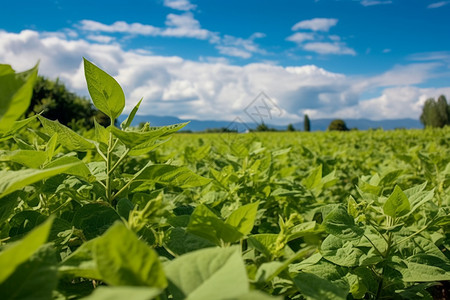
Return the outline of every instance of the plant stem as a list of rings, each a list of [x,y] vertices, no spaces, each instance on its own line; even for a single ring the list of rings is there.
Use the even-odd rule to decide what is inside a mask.
[[[111,181],[112,177],[110,171],[112,167],[112,152],[114,147],[113,144],[113,138],[112,133],[110,133],[108,145],[107,154],[106,159],[107,157],[106,164],[107,173],[106,184],[106,197],[108,202],[111,203],[112,201],[112,192]]]
[[[127,149],[124,153],[114,165],[110,170],[109,169],[108,175],[112,174],[112,173],[120,164],[126,157],[130,151],[132,149]]]

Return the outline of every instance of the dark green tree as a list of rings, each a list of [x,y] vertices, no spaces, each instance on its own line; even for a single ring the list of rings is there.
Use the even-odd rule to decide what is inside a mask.
[[[305,114],[304,117],[304,131],[306,132],[310,132],[310,120],[307,114]]]
[[[270,131],[269,127],[263,122],[256,127],[256,131]]]
[[[336,119],[332,121],[331,122],[328,127],[328,130],[331,131],[347,131],[349,130],[347,127],[345,122],[341,119]]]
[[[287,129],[287,131],[293,132],[296,131],[293,125],[292,124],[288,124]]]
[[[450,125],[450,108],[444,95],[441,95],[436,102],[434,98],[430,98],[425,101],[420,119],[421,123],[426,127],[430,127],[441,128],[446,125]]]
[[[65,85],[58,80],[54,81],[39,75],[33,89],[33,93],[30,105],[27,112],[28,116],[38,113],[42,113],[43,116],[52,120],[57,120],[62,124],[66,125],[70,124],[86,128],[92,128],[94,125],[94,117],[101,124],[105,126],[109,125],[110,121],[106,115],[96,109],[91,102],[87,98],[79,96],[67,89]]]

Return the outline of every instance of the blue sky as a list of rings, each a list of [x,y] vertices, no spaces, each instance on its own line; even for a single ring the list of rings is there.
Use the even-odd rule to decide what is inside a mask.
[[[267,94],[273,104],[283,112],[279,117],[267,122],[284,123],[301,120],[306,112],[312,118],[330,117],[379,119],[418,118],[424,101],[429,97],[450,96],[450,1],[416,0],[282,0],[274,1],[232,0],[222,1],[200,0],[72,1],[42,1],[8,1],[2,4],[0,23],[0,63],[10,64],[18,70],[28,69],[40,59],[40,73],[51,78],[60,77],[72,90],[84,95],[88,94],[83,76],[82,56],[87,57],[116,78],[122,85],[127,97],[127,111],[143,96],[142,114],[170,115],[194,119],[219,119],[228,120],[244,116],[244,110],[262,92]]]

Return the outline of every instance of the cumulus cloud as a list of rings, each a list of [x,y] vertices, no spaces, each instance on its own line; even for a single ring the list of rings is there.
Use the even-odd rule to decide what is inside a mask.
[[[346,43],[342,42],[340,36],[336,35],[326,35],[320,32],[328,32],[330,28],[334,26],[338,23],[338,19],[328,18],[315,18],[313,19],[301,21],[295,24],[292,28],[293,31],[302,29],[315,31],[313,32],[297,32],[286,38],[286,40],[296,43],[301,49],[323,55],[356,55],[356,51],[347,46]]]
[[[326,42],[314,42],[304,45],[303,49],[321,54],[335,54],[352,55],[356,55],[356,52],[352,49],[347,47],[345,44],[336,42],[332,43]]]
[[[362,0],[361,3],[361,5],[366,6],[382,5],[385,4],[392,4],[392,1],[385,1],[369,0]]]
[[[197,6],[189,2],[191,1],[188,0],[164,0],[164,6],[169,7],[173,9],[184,11],[187,11],[194,10]]]
[[[307,29],[315,31],[329,31],[330,28],[336,25],[338,21],[337,19],[329,18],[315,18],[313,19],[301,21],[295,24],[292,28],[293,32],[294,31],[301,29]]]
[[[446,5],[450,3],[450,1],[439,1],[441,2],[436,2],[431,4],[426,7],[429,9],[438,8]]]
[[[81,56],[88,58],[117,79],[123,87],[127,100],[126,111],[130,111],[139,98],[144,97],[139,114],[170,115],[193,119],[233,120],[237,115],[247,122],[243,111],[262,90],[284,111],[282,117],[267,122],[283,124],[291,122],[301,121],[305,112],[309,112],[311,117],[365,117],[373,119],[407,117],[418,118],[424,98],[442,93],[449,95],[450,89],[423,89],[413,86],[427,80],[436,66],[435,62],[419,63],[397,67],[380,75],[368,78],[355,78],[342,74],[333,73],[313,65],[284,67],[265,63],[257,63],[240,66],[228,64],[226,60],[218,60],[205,58],[201,61],[191,61],[175,56],[159,56],[143,51],[124,50],[117,44],[99,44],[80,39],[76,40],[57,34],[42,34],[28,29],[19,33],[10,33],[0,30],[0,62],[12,64],[15,69],[20,71],[30,68],[40,59],[40,74],[53,78],[58,77],[77,93],[87,95]],[[383,88],[380,96],[368,99],[362,99],[363,93]]]

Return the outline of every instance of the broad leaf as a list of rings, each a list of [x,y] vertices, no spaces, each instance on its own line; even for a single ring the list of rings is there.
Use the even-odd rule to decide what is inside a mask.
[[[248,204],[240,207],[236,210],[232,212],[230,216],[227,219],[225,223],[230,225],[237,229],[241,233],[245,236],[249,234],[253,228],[258,208],[259,202]]]
[[[146,286],[159,288],[163,289],[168,285],[157,253],[146,244],[138,239],[136,235],[125,227],[121,222],[116,222],[94,245],[94,254],[98,269],[103,281],[111,285]]]
[[[336,236],[342,239],[355,239],[359,238],[364,234],[364,230],[356,225],[352,216],[349,215],[346,209],[342,206],[338,206],[329,213],[325,218],[323,222],[324,227],[327,232]]]
[[[7,67],[3,67],[3,71],[0,75],[0,132],[4,133],[10,130],[14,123],[26,110],[30,104],[34,84],[37,78],[38,66],[36,65],[35,67],[25,72],[15,74]]]
[[[70,164],[64,165],[42,170],[28,169],[21,170],[15,171],[0,171],[0,178],[3,178],[0,182],[0,198],[5,196],[26,186],[47,178],[63,173],[68,170],[77,166],[80,163],[72,163]]]
[[[407,197],[401,189],[397,186],[395,186],[394,190],[387,200],[383,206],[383,211],[385,214],[394,218],[400,217],[406,214],[410,211],[410,205],[409,201]]]
[[[40,246],[46,242],[49,234],[53,219],[54,218],[49,218],[48,220],[25,236],[24,238],[17,242],[11,244],[3,250],[0,254],[0,265],[2,266],[0,269],[0,283],[4,281],[7,277],[11,275],[18,266],[29,258]]]
[[[38,116],[38,117],[42,124],[45,132],[51,136],[56,133],[58,136],[57,141],[62,145],[71,151],[84,151],[96,149],[93,142],[81,136],[66,126],[59,123],[59,121],[52,121],[42,116]]]
[[[352,245],[354,244],[350,241],[344,241],[340,238],[333,235],[329,235],[322,243],[321,247],[320,252],[324,258],[336,264],[341,266],[350,267],[359,266],[360,262],[365,256],[364,252],[357,248]]]
[[[96,242],[99,238],[84,242],[78,249],[69,256],[64,259],[60,264],[58,270],[60,274],[70,275],[76,277],[81,277],[85,278],[101,280],[101,276],[98,270],[97,264],[94,258],[94,253],[93,253]]]
[[[56,266],[56,254],[54,248],[49,244],[43,246],[26,261],[18,266],[16,270],[4,281],[0,285],[0,294],[2,300],[22,299],[44,300],[51,299],[53,291],[56,287],[58,282],[58,276]],[[3,263],[1,267],[5,266]]]
[[[175,259],[163,267],[169,280],[169,290],[175,299],[231,299],[245,294],[249,292],[248,280],[246,270],[239,251],[237,247],[232,247],[228,248],[211,248],[200,250],[186,254]]]
[[[319,300],[327,299],[332,300],[343,300],[347,299],[348,290],[346,290],[334,284],[328,280],[322,278],[314,274],[306,273],[298,273],[293,279],[295,285],[306,298],[306,299]]]
[[[0,161],[10,161],[21,164],[30,168],[37,168],[43,164],[47,160],[47,156],[46,152],[33,150],[16,150],[14,151],[5,151],[0,154]]]
[[[126,286],[122,286],[118,287],[112,286],[104,287],[106,286],[101,286],[96,288],[92,294],[86,297],[80,299],[83,300],[121,300],[125,299],[140,300],[146,300],[153,299],[158,296],[161,292],[161,290],[156,288],[146,287]]]
[[[103,234],[115,221],[120,220],[120,217],[115,210],[106,204],[100,203],[92,203],[83,206],[75,212],[73,219],[73,225],[77,228],[83,230],[84,235],[88,239],[92,239]]]
[[[115,79],[83,57],[84,65],[85,75],[89,93],[95,106],[101,111],[110,117],[113,122],[118,117],[119,117],[123,110],[125,105],[125,97],[122,89]]]
[[[211,211],[204,205],[199,205],[194,211],[191,216],[187,231],[194,234],[204,238],[218,245],[222,245],[222,242],[231,243],[239,241],[244,235],[234,227],[224,222],[219,218]]]

